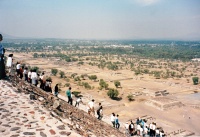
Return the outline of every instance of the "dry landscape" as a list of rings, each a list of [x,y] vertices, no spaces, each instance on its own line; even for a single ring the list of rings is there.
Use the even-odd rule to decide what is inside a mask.
[[[200,77],[198,62],[190,63],[192,62],[183,62],[179,61],[169,62],[162,60],[153,60],[132,58],[132,60],[136,60],[135,66],[139,66],[142,68],[148,68],[149,71],[155,70],[166,71],[165,65],[168,63],[175,66],[178,64],[178,69],[187,66],[186,71],[180,74],[184,77],[176,78],[159,78],[149,74],[136,75],[128,65],[122,66],[121,69],[115,70],[110,70],[106,68],[102,69],[94,65],[89,65],[90,61],[83,57],[84,64],[78,64],[78,62],[66,62],[56,58],[33,58],[33,53],[14,53],[14,62],[20,61],[21,63],[31,67],[38,66],[40,71],[44,71],[46,78],[51,77],[53,81],[52,84],[52,88],[54,88],[55,84],[59,83],[60,93],[61,95],[65,96],[65,92],[68,88],[66,83],[70,83],[73,91],[79,91],[83,97],[83,102],[87,103],[90,99],[94,98],[96,102],[96,106],[100,102],[102,102],[104,109],[104,120],[109,123],[109,117],[112,112],[119,114],[119,119],[121,123],[121,127],[124,127],[123,123],[129,120],[135,120],[139,117],[148,119],[148,123],[154,121],[159,126],[163,128],[165,132],[169,133],[181,131],[183,135],[194,133],[198,136],[200,135],[199,117],[200,113],[200,89],[199,85],[194,85],[192,79],[191,72],[197,76]],[[110,99],[107,95],[107,90],[99,88],[99,80],[102,79],[109,85],[109,88],[115,88],[114,81],[120,81],[121,86],[116,89],[119,91],[118,99],[114,100]],[[80,85],[80,81],[76,81],[70,76],[75,73],[76,73],[75,77],[79,76],[81,82],[88,82],[92,89],[87,89]],[[59,72],[55,77],[51,73],[52,68],[65,73],[65,78],[60,78]],[[152,62],[156,65],[154,67],[150,67],[147,65],[140,65],[140,61]],[[112,62],[121,61],[118,57],[110,55],[108,60]],[[92,55],[87,58],[92,58],[101,59],[106,57],[98,55],[96,56]],[[87,76],[96,75],[98,80],[90,80]],[[133,101],[129,101],[127,97],[129,95],[133,95]],[[81,78],[81,75],[85,75],[87,77]],[[170,72],[172,70],[167,67]],[[180,70],[176,70],[178,74]]]

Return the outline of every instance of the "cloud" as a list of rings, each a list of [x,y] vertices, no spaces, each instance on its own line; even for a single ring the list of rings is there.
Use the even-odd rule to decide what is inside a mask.
[[[159,2],[161,0],[132,0],[130,1],[138,3],[144,6],[147,6],[155,4]]]

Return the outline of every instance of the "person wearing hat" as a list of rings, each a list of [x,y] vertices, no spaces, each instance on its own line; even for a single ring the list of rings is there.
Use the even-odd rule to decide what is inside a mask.
[[[0,79],[4,79],[6,77],[5,66],[4,62],[4,58],[5,48],[4,50],[3,46],[1,42],[3,39],[3,37],[1,33],[0,35]]]

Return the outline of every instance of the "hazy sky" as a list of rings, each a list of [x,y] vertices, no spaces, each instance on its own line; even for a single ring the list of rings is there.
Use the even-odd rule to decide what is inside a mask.
[[[10,35],[20,37],[54,38],[65,38],[88,39],[167,39],[190,40],[200,40],[200,0],[0,0],[0,32]]]

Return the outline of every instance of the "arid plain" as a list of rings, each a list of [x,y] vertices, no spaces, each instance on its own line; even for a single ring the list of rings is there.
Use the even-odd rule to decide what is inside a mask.
[[[52,84],[52,88],[54,88],[55,84],[59,83],[62,95],[65,96],[65,91],[69,88],[64,84],[69,83],[72,88],[72,91],[80,91],[84,98],[88,98],[82,101],[86,104],[92,97],[96,100],[96,106],[98,102],[102,102],[104,109],[104,118],[108,120],[112,112],[119,114],[120,123],[124,123],[129,120],[134,120],[139,117],[148,119],[148,122],[156,122],[157,126],[162,127],[166,133],[170,133],[180,131],[184,131],[183,134],[195,133],[196,137],[200,135],[200,128],[199,124],[200,118],[200,85],[194,85],[190,73],[196,73],[196,76],[200,77],[200,65],[195,66],[191,63],[178,61],[170,62],[172,64],[179,64],[179,66],[187,66],[187,71],[183,72],[186,77],[174,78],[157,78],[148,74],[137,75],[131,70],[129,66],[124,66],[115,71],[106,68],[102,69],[96,66],[92,66],[87,63],[91,62],[83,58],[84,65],[77,64],[79,62],[67,62],[54,58],[33,58],[33,53],[14,53],[14,62],[20,61],[21,63],[31,67],[38,66],[40,71],[44,71],[46,77],[51,77],[53,81]],[[118,100],[112,100],[107,95],[107,90],[99,90],[99,80],[101,79],[105,80],[111,88],[115,88],[114,81],[119,81],[122,85],[117,89],[119,92]],[[86,89],[82,86],[78,85],[78,82],[71,78],[71,74],[77,73],[77,76],[86,75],[97,75],[97,80],[95,81],[86,78],[80,81],[88,82],[91,85],[92,89]],[[57,69],[64,72],[66,77],[61,79],[59,73],[54,77],[51,73],[51,68]],[[167,91],[166,95],[156,96],[156,92]],[[164,70],[164,67],[155,67],[147,69],[151,70]],[[133,95],[134,99],[133,101],[129,101],[127,97],[129,95]],[[115,56],[110,61],[120,61]],[[162,60],[152,60],[156,63],[161,62],[166,63]],[[162,108],[159,104],[166,104],[166,108]],[[151,102],[158,101],[158,106]],[[124,124],[120,125],[124,128]],[[96,56],[97,59],[101,57]],[[145,59],[139,59],[146,61]]]

